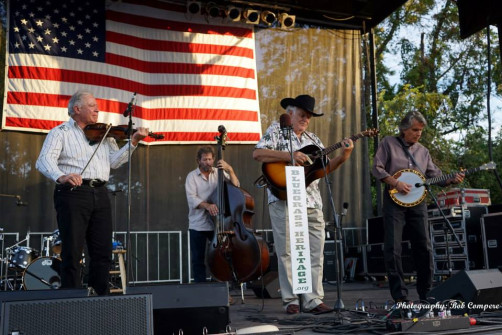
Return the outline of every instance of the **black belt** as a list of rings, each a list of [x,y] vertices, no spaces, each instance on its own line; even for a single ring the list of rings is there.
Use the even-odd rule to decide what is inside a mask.
[[[83,179],[82,184],[82,185],[92,187],[101,187],[106,185],[107,181],[106,181],[99,179]]]

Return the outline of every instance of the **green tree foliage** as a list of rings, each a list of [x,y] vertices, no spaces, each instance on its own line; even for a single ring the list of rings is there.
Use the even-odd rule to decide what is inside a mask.
[[[462,168],[471,168],[479,166],[489,161],[489,135],[486,128],[487,114],[486,105],[489,61],[492,68],[492,92],[501,95],[500,75],[501,61],[499,50],[493,47],[499,43],[495,28],[489,30],[485,29],[465,39],[460,39],[457,4],[452,0],[432,0],[428,1],[410,0],[384,22],[380,28],[375,30],[379,99],[379,127],[382,135],[397,134],[397,124],[404,114],[411,110],[420,110],[429,122],[421,142],[430,149],[434,161],[447,173],[457,171]],[[480,172],[467,178],[463,187],[486,188],[491,190],[492,202],[502,202],[501,186],[493,172]],[[502,155],[500,147],[502,136],[499,132],[493,142],[493,159],[502,171]],[[393,69],[387,67],[387,56],[399,63],[401,70],[399,74],[392,73]],[[490,60],[487,51],[487,32],[489,32],[492,47]]]

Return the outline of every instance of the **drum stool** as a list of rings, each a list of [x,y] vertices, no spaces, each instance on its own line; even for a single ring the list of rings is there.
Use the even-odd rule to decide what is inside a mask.
[[[119,266],[119,270],[110,270],[110,275],[119,275],[119,276],[121,280],[121,288],[116,288],[110,289],[110,293],[121,293],[126,294],[126,285],[127,287],[126,273],[124,259],[124,255],[127,251],[123,249],[117,249],[112,251],[112,254],[117,255],[118,259]]]

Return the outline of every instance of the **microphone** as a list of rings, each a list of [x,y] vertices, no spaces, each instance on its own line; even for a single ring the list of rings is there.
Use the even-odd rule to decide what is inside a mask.
[[[136,92],[134,92],[132,98],[123,114],[124,117],[128,117],[130,114],[132,110],[133,106],[135,102],[136,96]]]
[[[27,206],[28,204],[27,202],[23,202],[21,199],[21,196],[19,195],[17,195],[16,198],[17,199],[16,204],[18,206]]]
[[[348,213],[347,212],[349,205],[347,202],[344,202],[342,206],[343,206],[342,212],[341,215],[344,216]]]
[[[429,183],[416,183],[415,186],[416,187],[418,188],[424,186],[429,186]]]
[[[292,128],[292,124],[291,117],[288,113],[284,113],[280,115],[279,121],[280,127],[284,137],[284,139],[288,139],[289,132]]]

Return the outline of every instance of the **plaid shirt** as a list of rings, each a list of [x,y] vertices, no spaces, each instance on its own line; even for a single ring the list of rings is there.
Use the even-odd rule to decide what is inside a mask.
[[[267,149],[281,151],[289,151],[289,139],[285,139],[280,128],[279,122],[276,121],[271,124],[255,147],[257,149]],[[299,139],[297,136],[292,136],[292,143],[293,151],[297,151],[302,148],[309,145],[315,145],[323,149],[324,147],[320,139],[314,134],[310,132],[304,132]],[[307,207],[310,208],[322,209],[322,200],[319,188],[319,180],[315,180],[306,188],[307,202]],[[267,189],[268,197],[268,202],[269,204],[279,200],[278,198],[273,195],[269,189]]]

